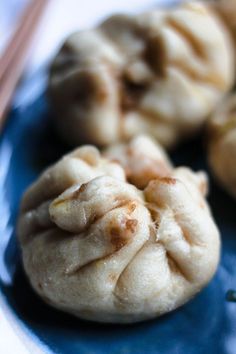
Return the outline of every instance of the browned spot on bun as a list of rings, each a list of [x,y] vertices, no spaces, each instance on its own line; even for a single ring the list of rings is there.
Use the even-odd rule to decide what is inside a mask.
[[[162,178],[158,178],[161,182],[171,185],[175,185],[177,180],[175,178],[169,177],[160,177]]]
[[[127,242],[127,239],[126,241],[123,234],[122,236],[122,231],[120,227],[116,226],[117,227],[112,227],[110,231],[111,238],[111,242],[112,244],[115,248],[117,250],[121,249]]]
[[[120,233],[121,231],[120,227],[116,226],[117,227],[112,227],[110,231],[110,236],[111,234],[112,238],[118,238],[120,237]]]
[[[115,248],[117,250],[121,249],[123,247],[128,243],[135,232],[137,227],[138,221],[135,219],[125,219],[122,223],[121,225],[113,226],[111,227],[110,232],[111,239],[111,243]]]
[[[131,220],[127,220],[126,223],[126,229],[131,231],[133,233],[136,231],[136,227],[138,223],[139,222],[135,219],[129,219]]]

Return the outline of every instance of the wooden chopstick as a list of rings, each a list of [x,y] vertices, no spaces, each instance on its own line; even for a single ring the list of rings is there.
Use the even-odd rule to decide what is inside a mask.
[[[31,0],[30,4],[29,4],[21,17],[19,24],[11,39],[9,44],[0,60],[0,131],[3,126],[6,116],[7,107],[8,108],[16,86],[23,71],[29,48],[31,41],[43,12],[49,0]]]
[[[27,30],[29,20],[31,20],[30,13],[33,13],[35,9],[35,5],[37,5],[38,7],[39,2],[31,1],[26,9],[23,13],[20,22],[17,27],[11,39],[9,44],[3,54],[3,55],[0,60],[0,81],[11,62],[15,55],[16,50],[18,50],[21,45]]]

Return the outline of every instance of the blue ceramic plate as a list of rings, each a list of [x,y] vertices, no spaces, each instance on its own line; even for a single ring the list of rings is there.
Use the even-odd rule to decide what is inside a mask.
[[[108,325],[96,324],[79,320],[55,310],[43,303],[32,290],[29,285],[22,269],[15,231],[16,220],[20,199],[24,190],[39,174],[46,166],[59,158],[69,148],[62,144],[55,134],[52,127],[45,97],[44,94],[28,107],[13,111],[0,141],[0,294],[7,308],[13,315],[13,319],[29,342],[33,342],[46,353],[81,354],[102,354],[106,353],[119,354],[139,353],[144,354],[197,354],[201,353],[228,354],[236,354],[236,304],[227,302],[224,295],[228,289],[236,286],[236,203],[211,181],[211,189],[209,201],[212,207],[214,215],[222,233],[223,247],[221,262],[217,273],[209,285],[193,300],[183,307],[172,313],[155,320],[133,325]],[[171,155],[177,164],[185,164],[191,166],[195,169],[206,168],[205,157],[202,141],[198,140],[180,147]]]

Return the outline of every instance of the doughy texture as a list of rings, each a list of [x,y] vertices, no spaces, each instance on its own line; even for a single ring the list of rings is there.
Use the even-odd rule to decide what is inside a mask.
[[[236,197],[236,167],[235,163],[236,159],[236,94],[234,93],[229,96],[221,103],[216,111],[211,118],[208,127],[209,138],[208,149],[208,160],[214,174],[222,185],[232,196]]]
[[[207,3],[189,2],[170,9],[156,10],[134,16],[118,15],[111,17],[95,29],[74,33],[66,41],[57,55],[51,67],[49,83],[49,96],[55,112],[55,123],[62,136],[71,144],[90,142],[99,145],[106,145],[128,139],[141,133],[149,134],[157,139],[162,145],[169,147],[175,144],[180,138],[188,137],[198,131],[219,100],[231,87],[234,80],[234,59],[233,42],[224,23]]]
[[[105,157],[112,161],[117,162],[125,169],[125,173],[128,181],[137,187],[142,189],[146,187],[149,181],[158,177],[165,177],[171,174],[172,170],[172,165],[167,155],[162,147],[156,143],[149,137],[143,135],[132,139],[129,143],[123,143],[112,145],[106,149],[105,149],[103,153]]]
[[[125,153],[123,149],[121,155],[125,162],[124,167],[101,156],[97,149],[86,146],[76,150],[48,169],[39,178],[26,192],[23,198],[18,226],[18,234],[22,250],[24,268],[33,288],[46,302],[57,308],[82,318],[102,322],[133,322],[152,318],[173,310],[187,301],[205,286],[214,274],[218,263],[220,246],[219,235],[204,197],[207,189],[207,181],[204,173],[194,173],[186,168],[172,169],[165,155],[162,162],[169,174],[164,177],[150,174],[150,180],[146,179],[140,189],[128,182],[126,175],[127,160],[132,168],[131,157],[124,158]],[[146,158],[159,160],[164,152],[156,146],[153,151],[153,143],[140,136],[139,141],[143,141],[143,156],[140,152],[141,167]],[[138,184],[140,184],[140,169],[138,171]],[[131,147],[135,145],[135,141],[130,143]]]

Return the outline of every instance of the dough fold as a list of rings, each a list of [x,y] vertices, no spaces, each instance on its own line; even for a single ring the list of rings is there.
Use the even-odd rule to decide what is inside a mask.
[[[159,316],[180,306],[189,300],[207,284],[215,272],[219,260],[220,246],[219,233],[211,214],[205,198],[207,190],[207,177],[203,172],[195,173],[184,167],[174,168],[162,148],[146,137],[141,135],[127,144],[120,144],[101,153],[95,147],[85,146],[77,149],[47,169],[25,193],[22,200],[18,224],[18,235],[22,251],[24,269],[34,290],[50,305],[84,319],[102,322],[127,323],[140,321]]]

